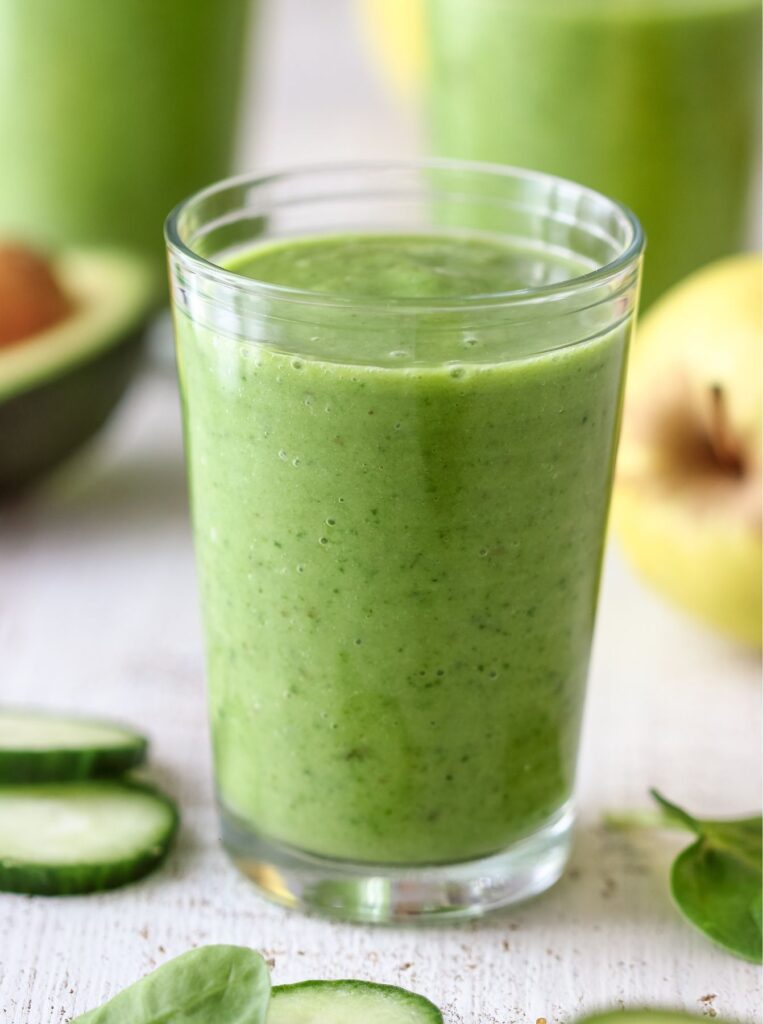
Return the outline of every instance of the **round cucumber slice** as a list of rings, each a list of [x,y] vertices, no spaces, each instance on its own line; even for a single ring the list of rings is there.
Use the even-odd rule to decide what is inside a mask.
[[[273,988],[266,1024],[357,1024],[361,1021],[365,1024],[443,1024],[442,1014],[434,1004],[422,996],[398,987],[355,980],[310,981]]]
[[[0,709],[0,783],[53,782],[121,774],[143,761],[147,750],[147,739],[127,728],[108,722],[76,718],[20,709]]]
[[[80,894],[108,889],[139,879],[158,865],[166,854],[178,825],[178,812],[173,802],[151,787],[127,780],[0,786],[0,890],[45,895]]]

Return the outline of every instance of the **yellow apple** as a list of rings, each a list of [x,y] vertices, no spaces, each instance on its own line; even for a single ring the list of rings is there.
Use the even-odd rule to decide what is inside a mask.
[[[360,9],[369,41],[382,65],[395,85],[403,96],[410,97],[418,90],[424,62],[424,17],[423,0],[361,0]]]
[[[753,646],[761,646],[761,462],[762,260],[759,254],[746,254],[724,259],[700,270],[669,291],[652,307],[640,327],[631,355],[613,507],[613,524],[624,551],[641,575],[677,604],[728,635]]]

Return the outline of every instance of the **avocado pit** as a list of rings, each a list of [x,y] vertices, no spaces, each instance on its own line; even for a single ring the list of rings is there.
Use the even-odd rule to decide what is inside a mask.
[[[49,260],[37,251],[18,243],[0,243],[0,348],[17,344],[63,322],[74,312],[75,305],[58,281]]]

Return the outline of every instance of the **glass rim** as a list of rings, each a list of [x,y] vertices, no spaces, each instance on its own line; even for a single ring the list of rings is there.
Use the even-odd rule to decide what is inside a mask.
[[[376,309],[392,312],[471,309],[527,304],[586,293],[616,279],[631,266],[635,266],[642,256],[646,241],[641,222],[628,206],[596,190],[560,176],[510,165],[443,158],[421,158],[402,160],[353,160],[305,164],[267,173],[246,172],[222,179],[191,194],[176,204],[164,222],[164,238],[169,251],[189,261],[207,277],[262,298],[328,307]],[[341,293],[303,289],[261,281],[228,269],[198,253],[180,236],[179,223],[184,213],[195,204],[241,187],[254,188],[292,179],[325,174],[380,172],[414,172],[427,170],[480,173],[499,178],[540,182],[608,206],[629,234],[621,248],[611,260],[584,273],[556,282],[495,292],[449,297],[397,297],[388,298],[348,296]],[[306,232],[303,237],[314,237]]]

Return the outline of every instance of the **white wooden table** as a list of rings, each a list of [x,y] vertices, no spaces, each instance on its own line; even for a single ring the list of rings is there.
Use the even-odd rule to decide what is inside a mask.
[[[651,783],[698,812],[723,815],[759,807],[761,770],[759,675],[757,661],[700,630],[641,588],[614,557],[607,568],[589,700],[580,787],[581,822],[571,869],[558,887],[535,902],[470,925],[411,930],[337,925],[267,905],[231,867],[216,842],[205,718],[201,646],[174,380],[157,374],[141,381],[102,440],[39,495],[0,513],[0,691],[2,700],[117,716],[145,729],[154,744],[150,775],[179,800],[184,818],[179,841],[166,866],[144,882],[106,895],[57,899],[0,896],[0,1020],[15,1024],[50,1024],[86,1010],[161,962],[199,943],[249,943],[271,959],[275,982],[345,975],[398,983],[421,991],[445,1007],[449,1024],[532,1024],[538,1017],[564,1022],[596,1007],[661,1003],[751,1021],[760,1017],[761,971],[718,951],[681,921],[668,900],[668,864],[682,839],[665,834],[611,834],[600,825],[603,809],[645,806]]]
[[[718,814],[752,811],[761,803],[759,670],[756,661],[696,628],[639,587],[614,558],[608,563],[590,693],[580,784],[581,821],[571,870],[554,890],[532,903],[477,924],[425,930],[376,929],[333,924],[283,911],[262,901],[228,863],[216,843],[203,693],[201,646],[174,382],[158,376],[141,383],[99,444],[35,499],[0,512],[0,700],[121,717],[147,731],[153,743],[151,775],[180,801],[184,820],[179,842],[165,867],[144,882],[107,895],[59,900],[0,895],[0,1024],[56,1024],[97,1004],[154,966],[198,943],[231,942],[253,945],[271,959],[275,981],[354,976],[406,985],[423,992],[445,1007],[449,1024],[533,1024],[540,1016],[561,1023],[597,1007],[659,1003],[752,1021],[760,1017],[760,971],[717,951],[681,921],[668,901],[667,868],[682,839],[668,835],[613,835],[600,827],[603,809],[646,806],[646,787],[655,784],[699,813]],[[410,155],[417,145],[412,118],[390,105],[357,45],[347,0],[273,0],[267,15],[269,39],[251,83],[262,88],[261,111],[242,148],[241,164],[277,167],[307,160]]]

